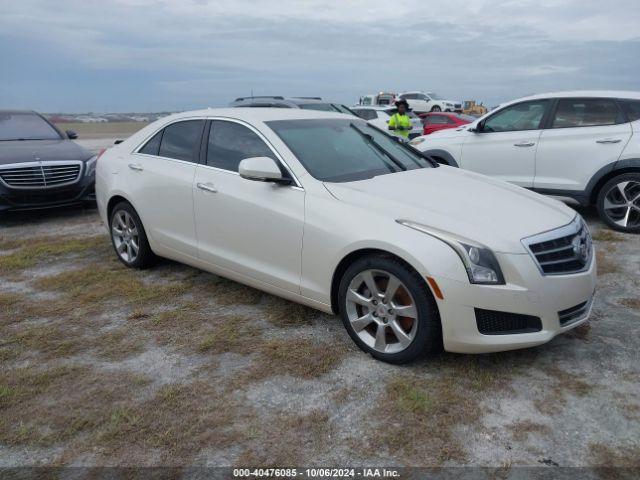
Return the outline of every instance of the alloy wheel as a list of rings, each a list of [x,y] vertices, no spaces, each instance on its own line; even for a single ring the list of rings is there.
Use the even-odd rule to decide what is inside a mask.
[[[634,228],[640,226],[640,182],[634,181],[623,181],[613,186],[605,195],[604,200],[604,211],[608,218],[614,223],[624,228]]]
[[[117,254],[127,263],[132,263],[137,259],[140,249],[140,242],[138,228],[132,216],[127,212],[123,210],[119,210],[115,214],[113,218],[111,230],[114,244]]]
[[[381,270],[365,270],[356,275],[349,285],[346,297],[346,312],[350,323],[353,329],[362,341],[371,348],[382,353],[397,353],[406,349],[414,340],[418,325],[418,313],[416,304],[407,287],[396,276]]]

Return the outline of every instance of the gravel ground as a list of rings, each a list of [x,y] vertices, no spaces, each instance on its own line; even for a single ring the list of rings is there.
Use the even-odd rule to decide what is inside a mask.
[[[602,466],[640,467],[640,237],[613,233],[602,226],[592,210],[581,211],[593,230],[599,262],[599,286],[590,322],[535,349],[479,356],[445,354],[405,366],[391,366],[375,361],[354,347],[337,319],[191,268],[166,261],[145,272],[130,271],[116,261],[95,210],[64,210],[0,216],[0,467],[31,465],[69,466],[300,465],[490,466],[507,470],[519,465],[593,467],[596,477]]]

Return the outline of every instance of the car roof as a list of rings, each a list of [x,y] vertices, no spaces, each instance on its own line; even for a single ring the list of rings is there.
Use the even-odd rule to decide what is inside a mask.
[[[196,117],[223,117],[251,122],[263,122],[275,120],[292,120],[334,118],[345,118],[354,119],[352,115],[335,112],[289,108],[267,107],[256,108],[254,107],[241,107],[215,108],[183,112],[171,115],[162,119],[170,121]]]
[[[514,101],[530,100],[534,99],[557,98],[577,97],[590,98],[617,98],[640,99],[640,92],[636,91],[626,91],[604,90],[576,90],[574,91],[563,91],[538,94],[528,96],[520,98]]]
[[[268,103],[275,105],[284,105],[292,107],[309,104],[334,104],[335,102],[324,101],[321,97],[294,97],[272,96],[255,96],[253,97],[240,97],[235,99],[230,105],[239,107],[255,103],[259,104]]]
[[[0,114],[36,114],[38,113],[32,110],[28,110],[8,109],[0,109]]]
[[[383,110],[396,109],[395,105],[355,105],[350,109],[363,109],[376,110],[378,111]]]

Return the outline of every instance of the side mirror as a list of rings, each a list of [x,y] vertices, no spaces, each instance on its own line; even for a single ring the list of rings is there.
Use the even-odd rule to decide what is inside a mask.
[[[474,133],[482,133],[484,130],[484,122],[478,122],[475,127],[470,128],[469,131],[473,132]]]
[[[73,140],[78,138],[78,134],[74,131],[70,130],[66,130],[66,132],[65,132],[68,138]]]
[[[288,179],[284,178],[280,169],[276,162],[272,158],[266,157],[250,157],[242,160],[239,164],[239,175],[243,178],[250,180],[268,182],[283,183],[287,184],[291,181]]]

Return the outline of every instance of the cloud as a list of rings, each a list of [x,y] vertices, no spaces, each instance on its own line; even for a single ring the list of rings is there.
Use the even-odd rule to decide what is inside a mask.
[[[194,0],[106,0],[99,2],[80,0],[27,0],[5,3],[0,21],[0,93],[8,104],[46,110],[177,109],[226,104],[236,96],[250,94],[321,95],[349,104],[361,95],[382,89],[438,91],[447,97],[480,99],[493,104],[530,92],[576,88],[636,89],[640,68],[637,61],[640,44],[636,26],[640,16],[640,4],[635,0],[617,0],[615,8],[590,0],[509,0],[497,3],[486,0],[452,0],[427,3],[415,0],[355,0],[348,2],[309,0],[214,1]]]

